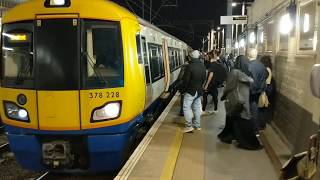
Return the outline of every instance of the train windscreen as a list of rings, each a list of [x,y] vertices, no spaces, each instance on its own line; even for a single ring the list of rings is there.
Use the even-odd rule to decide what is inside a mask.
[[[120,27],[119,23],[113,22],[100,21],[84,20],[83,39],[82,37],[83,44],[83,48],[82,56],[83,61],[82,72],[83,82],[84,88],[105,88],[124,87],[124,69]]]
[[[2,57],[3,75],[3,84],[7,87],[11,88],[32,89],[34,88],[34,73],[33,69],[34,64],[33,51],[33,22],[26,22],[24,23],[19,23],[4,25],[3,27],[2,40]]]

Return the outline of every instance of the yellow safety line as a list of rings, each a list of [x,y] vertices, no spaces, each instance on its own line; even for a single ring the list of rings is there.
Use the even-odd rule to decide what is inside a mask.
[[[170,180],[172,179],[175,167],[178,157],[181,145],[182,144],[183,134],[180,129],[180,128],[177,127],[176,134],[172,143],[166,160],[165,165],[162,171],[161,178],[159,179],[164,180]]]

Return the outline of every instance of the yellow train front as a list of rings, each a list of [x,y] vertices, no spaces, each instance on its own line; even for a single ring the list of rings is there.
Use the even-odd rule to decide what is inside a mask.
[[[1,116],[5,124],[11,149],[14,153],[19,163],[25,168],[39,171],[47,169],[97,171],[111,171],[119,168],[125,158],[134,139],[137,125],[142,119],[146,95],[144,73],[144,65],[138,62],[136,39],[136,34],[139,30],[139,24],[137,19],[125,9],[111,2],[100,0],[85,1],[81,0],[32,0],[9,11],[3,19],[2,34],[2,66],[3,70],[1,88]]]

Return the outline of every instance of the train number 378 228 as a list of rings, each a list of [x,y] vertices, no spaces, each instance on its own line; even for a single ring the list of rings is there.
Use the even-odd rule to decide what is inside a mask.
[[[92,93],[89,93],[89,97],[90,99],[94,99],[101,98],[99,99],[106,98],[118,98],[120,97],[120,93],[118,92],[96,92]]]

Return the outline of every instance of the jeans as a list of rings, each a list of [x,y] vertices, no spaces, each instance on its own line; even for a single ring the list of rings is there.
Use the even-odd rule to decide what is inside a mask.
[[[193,96],[188,93],[185,93],[184,97],[183,106],[184,115],[186,120],[186,127],[189,127],[200,128],[201,107],[201,98],[197,93]],[[194,116],[194,122],[193,119],[193,114]]]

